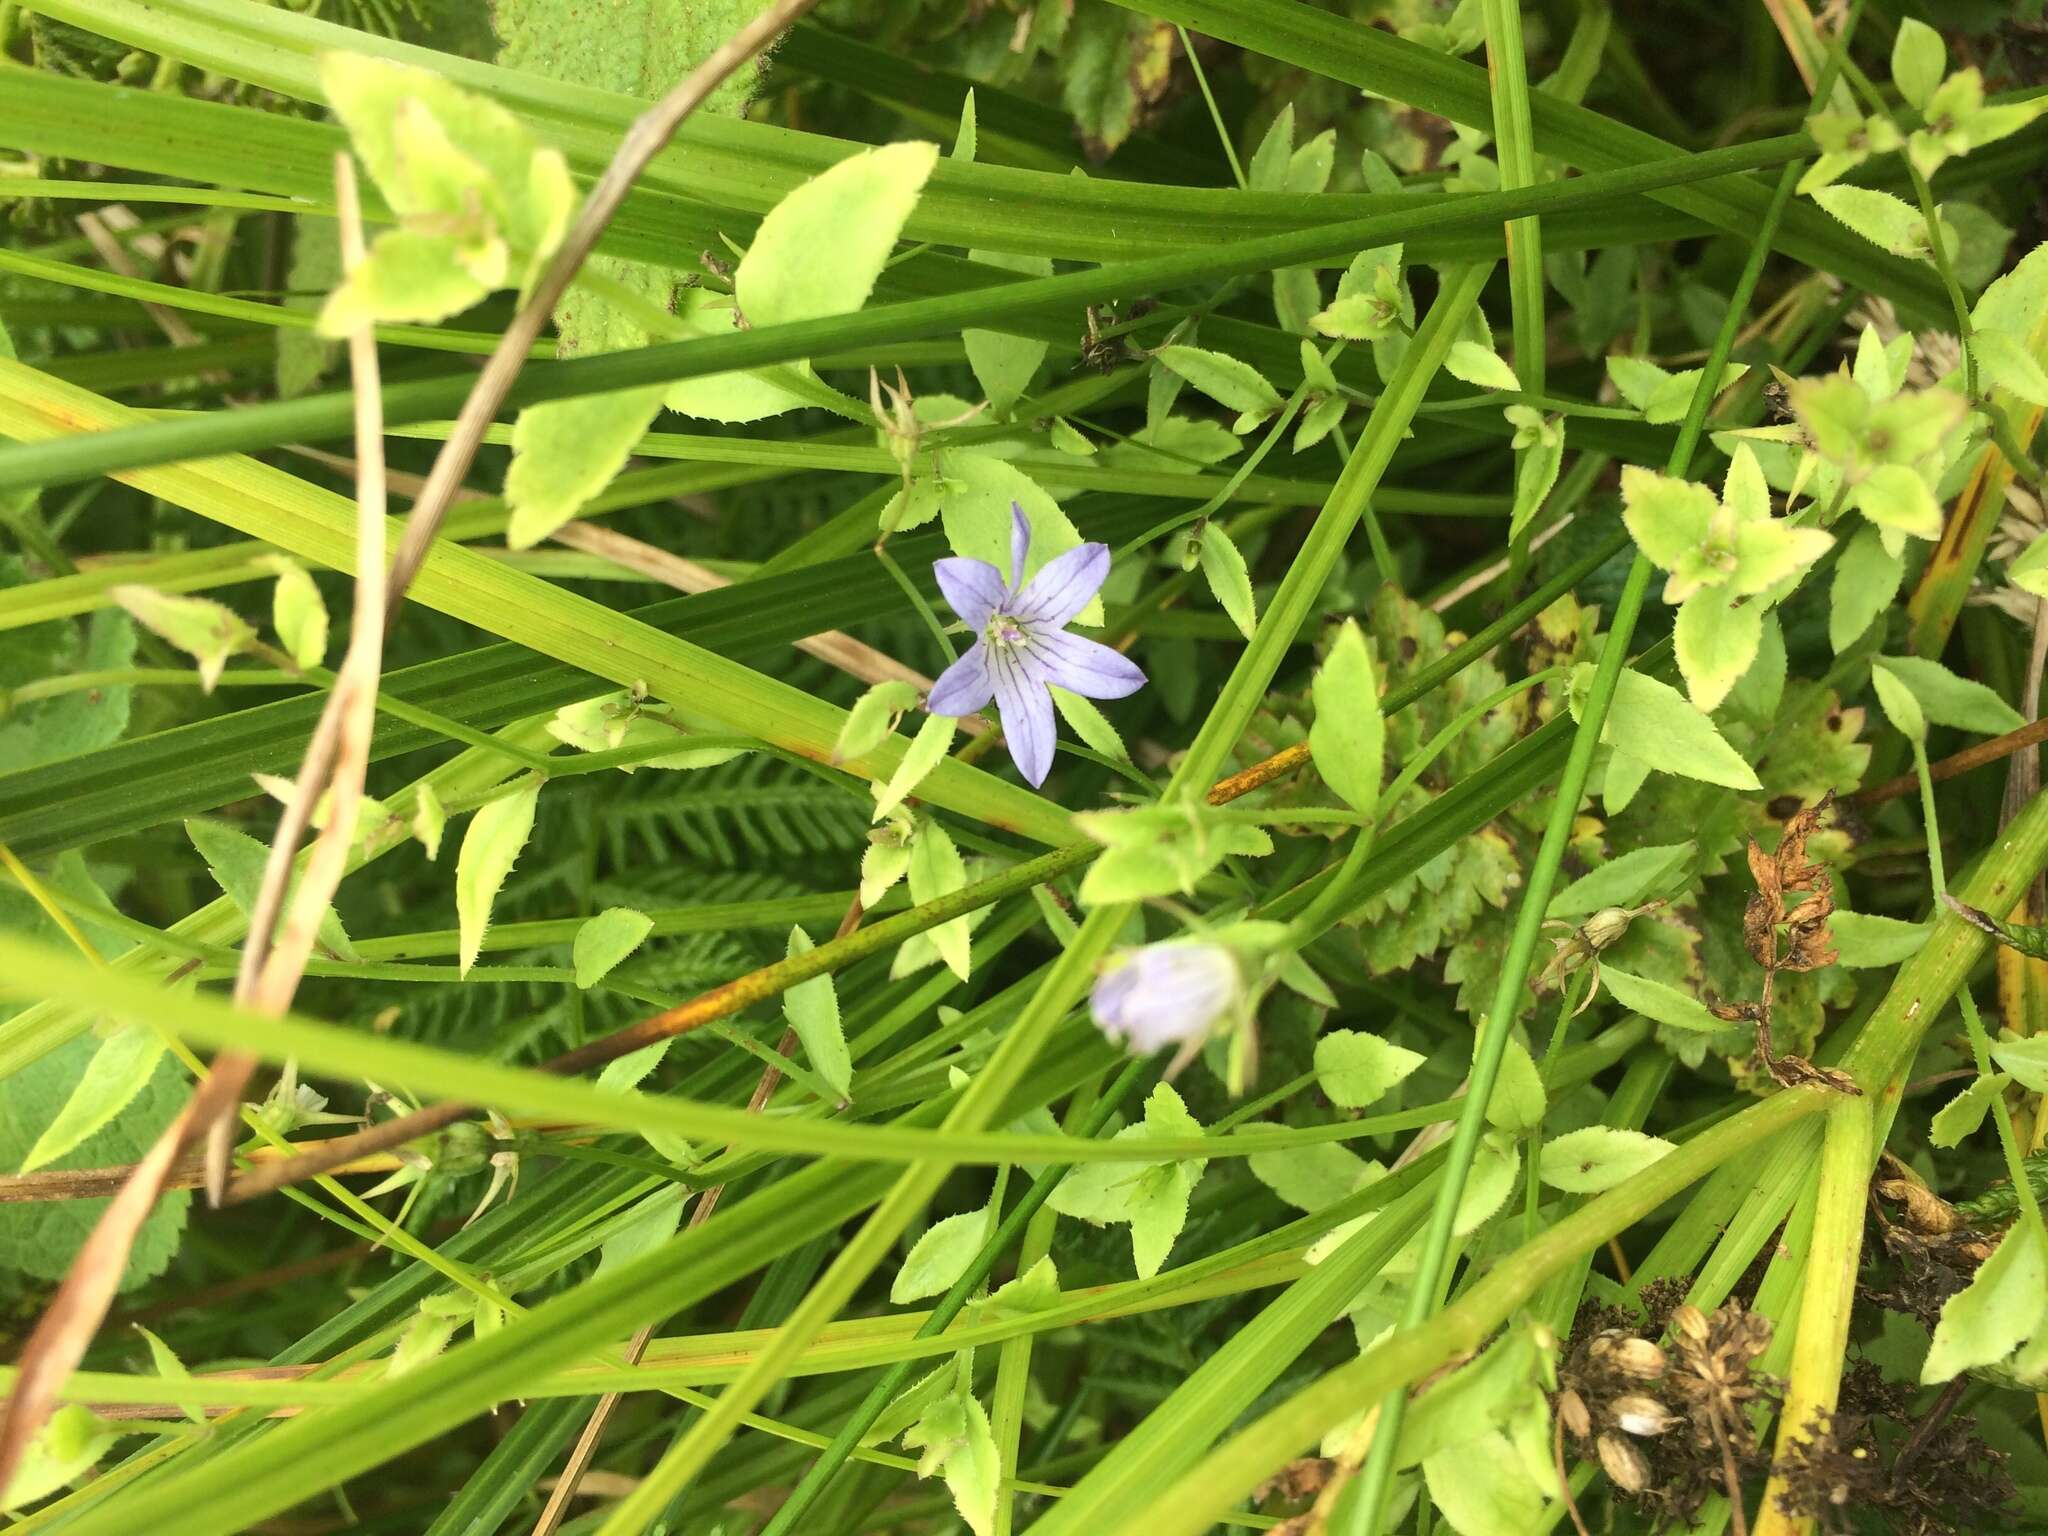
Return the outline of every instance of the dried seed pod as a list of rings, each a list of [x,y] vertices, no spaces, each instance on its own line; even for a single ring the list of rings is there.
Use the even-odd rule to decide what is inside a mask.
[[[1648,1464],[1642,1453],[1625,1438],[1612,1434],[1601,1434],[1596,1443],[1597,1454],[1603,1470],[1613,1484],[1625,1492],[1640,1493],[1650,1485],[1650,1474]]]
[[[1661,1434],[1679,1421],[1661,1402],[1644,1394],[1625,1394],[1607,1404],[1607,1414],[1618,1429],[1632,1436],[1653,1437]]]
[[[1582,1439],[1590,1434],[1592,1425],[1590,1413],[1582,1397],[1576,1390],[1565,1388],[1558,1395],[1555,1406],[1558,1415],[1565,1428],[1576,1438]]]
[[[1653,1342],[1619,1330],[1609,1330],[1595,1337],[1588,1349],[1589,1356],[1606,1369],[1641,1380],[1656,1380],[1665,1374],[1669,1363],[1665,1351]]]
[[[1597,953],[1610,947],[1625,935],[1638,912],[1633,908],[1609,907],[1597,911],[1587,918],[1580,930],[1587,944]]]
[[[1709,1326],[1706,1316],[1695,1306],[1685,1304],[1675,1308],[1671,1315],[1670,1326],[1675,1335],[1694,1344],[1704,1344],[1709,1336]]]

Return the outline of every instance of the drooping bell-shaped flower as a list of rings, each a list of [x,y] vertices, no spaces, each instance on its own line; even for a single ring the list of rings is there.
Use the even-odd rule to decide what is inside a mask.
[[[1091,1010],[1099,1028],[1137,1054],[1147,1055],[1167,1045],[1190,1046],[1206,1038],[1217,1022],[1241,1003],[1246,982],[1238,956],[1224,945],[1171,940],[1124,952],[1098,980],[1091,995]]]

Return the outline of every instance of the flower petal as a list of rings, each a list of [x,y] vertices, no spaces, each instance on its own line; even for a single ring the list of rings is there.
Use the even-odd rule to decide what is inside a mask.
[[[943,596],[955,613],[977,631],[984,627],[993,613],[1004,606],[1008,596],[1000,571],[990,563],[970,558],[955,557],[934,561],[933,572]]]
[[[1027,630],[1029,638],[1025,667],[1038,683],[1056,685],[1091,699],[1124,698],[1146,685],[1147,679],[1142,670],[1118,651],[1075,634],[1034,625]]]
[[[1020,588],[1024,582],[1024,571],[1032,536],[1031,525],[1022,510],[1020,502],[1012,501],[1013,521],[1011,543],[1012,558],[1011,591]]]
[[[1042,784],[1050,768],[1054,750],[1055,729],[1051,699],[1044,685],[1029,675],[1017,654],[1008,652],[992,652],[989,669],[1009,751],[1025,779],[1035,787]]]
[[[1111,561],[1108,547],[1100,543],[1085,543],[1050,560],[1012,599],[1007,610],[1015,617],[1032,625],[1062,626],[1071,621],[1097,593],[1109,574]]]
[[[993,687],[989,672],[987,647],[977,641],[968,651],[946,669],[935,683],[926,703],[927,712],[934,715],[959,717],[971,714],[985,707],[992,697]]]
[[[1243,986],[1239,968],[1233,956],[1220,946],[1170,940],[1125,953],[1121,962],[1098,981],[1091,994],[1091,1010],[1100,1029],[1140,1054],[1205,1036],[1220,1016],[1237,1002]]]

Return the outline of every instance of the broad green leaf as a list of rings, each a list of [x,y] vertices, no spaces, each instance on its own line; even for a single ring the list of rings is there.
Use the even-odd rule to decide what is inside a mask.
[[[1266,130],[1247,167],[1247,182],[1250,190],[1272,192],[1284,191],[1293,151],[1294,110],[1292,101],[1283,103]]]
[[[1333,170],[1336,134],[1334,129],[1325,129],[1294,150],[1290,156],[1282,190],[1292,193],[1314,195],[1326,190]]]
[[[196,658],[202,688],[210,693],[230,657],[247,648],[256,638],[255,630],[225,605],[202,597],[166,594],[138,584],[111,587],[108,595],[142,625],[172,645]]]
[[[2017,262],[2011,271],[1995,279],[1979,297],[1971,312],[1973,335],[1993,332],[2015,337],[2031,337],[2048,311],[2048,243],[2043,243]]]
[[[1300,453],[1320,442],[1333,430],[1346,414],[1350,402],[1341,395],[1332,394],[1319,399],[1304,412],[1296,431],[1293,445],[1295,453]]]
[[[1220,404],[1241,413],[1264,416],[1280,409],[1284,402],[1279,393],[1254,366],[1228,354],[1186,345],[1176,344],[1163,347],[1154,355],[1159,363]]]
[[[503,487],[513,512],[505,535],[514,550],[533,546],[573,519],[580,508],[605,488],[620,471],[659,412],[667,386],[656,386],[533,404],[521,409],[512,433],[513,459]]]
[[[1076,456],[1093,456],[1098,450],[1096,444],[1072,425],[1065,417],[1054,417],[1048,429],[1048,437],[1051,444],[1058,451]]]
[[[935,143],[903,142],[857,153],[790,192],[764,217],[734,276],[735,296],[750,326],[763,327],[850,313],[864,305],[938,159]],[[831,260],[818,259],[829,250]]]
[[[685,1205],[684,1190],[673,1185],[641,1201],[624,1224],[614,1229],[601,1246],[597,1274],[602,1275],[620,1268],[667,1242],[675,1233]]]
[[[1693,593],[1679,608],[1674,630],[1675,653],[1693,705],[1707,714],[1718,708],[1755,660],[1761,642],[1764,611],[1762,602],[1738,600],[1724,589],[1706,589]]]
[[[1207,1160],[1197,1159],[1170,1163],[1090,1163],[1077,1166],[1063,1178],[1048,1201],[1056,1211],[1096,1224],[1128,1222],[1132,1225],[1133,1254],[1140,1278],[1149,1278],[1163,1261],[1185,1218],[1189,1193],[1199,1180]],[[1160,1083],[1147,1098],[1144,1121],[1118,1131],[1114,1141],[1141,1144],[1147,1139],[1200,1135],[1200,1127],[1170,1084]]]
[[[1922,1384],[1943,1382],[1968,1369],[1996,1364],[2040,1331],[2048,1305],[2048,1251],[2044,1253],[2036,1224],[2022,1219],[2011,1227],[1995,1252],[1980,1267],[1968,1286],[1944,1303],[1921,1373]]]
[[[1924,109],[1946,72],[1947,59],[1946,47],[1938,33],[1924,22],[1909,16],[1902,19],[1894,41],[1890,64],[1892,80],[1908,103],[1916,109]]]
[[[1335,1202],[1385,1172],[1379,1164],[1365,1161],[1340,1143],[1329,1142],[1251,1155],[1247,1162],[1252,1174],[1284,1202],[1311,1213]]]
[[[1153,1278],[1163,1264],[1187,1219],[1192,1183],[1180,1163],[1149,1168],[1135,1183],[1129,1218],[1136,1276],[1142,1280]]]
[[[1600,973],[1601,985],[1624,1007],[1656,1022],[1678,1029],[1706,1033],[1722,1032],[1731,1026],[1716,1017],[1692,996],[1664,983],[1622,971],[1612,966],[1603,966]]]
[[[599,1086],[621,1092],[634,1088],[660,1064],[674,1040],[670,1038],[656,1041],[612,1061],[602,1069],[597,1080]]]
[[[474,814],[466,830],[458,856],[456,875],[460,970],[465,975],[477,959],[496,896],[524,848],[532,829],[542,781],[534,779],[507,795],[486,803]]]
[[[1913,692],[1927,721],[1981,734],[2001,734],[2019,729],[2026,723],[2018,712],[1984,684],[1958,676],[1940,663],[1925,657],[1885,657],[1877,664],[1905,684]]]
[[[919,691],[907,681],[888,680],[869,687],[849,710],[830,759],[835,764],[865,756],[893,734],[902,714],[918,702]]]
[[[140,1020],[122,1025],[100,1042],[90,1062],[53,1121],[45,1128],[20,1164],[21,1172],[33,1171],[65,1155],[109,1124],[147,1087],[166,1048],[162,1035]]]
[[[905,751],[896,770],[886,784],[877,786],[872,821],[880,822],[914,793],[921,782],[947,755],[956,727],[955,718],[943,716],[928,716]]]
[[[1930,247],[1926,222],[1918,210],[1892,194],[1866,188],[1839,184],[1819,189],[1812,194],[1813,200],[1856,234],[1895,255],[1925,257]]]
[[[1633,1130],[1594,1126],[1566,1133],[1543,1143],[1539,1176],[1550,1186],[1572,1193],[1596,1193],[1622,1183],[1676,1149],[1671,1142]]]
[[[328,645],[329,617],[319,590],[305,568],[294,561],[280,559],[276,566],[277,577],[273,592],[273,624],[284,649],[300,667],[317,667],[323,662]]]
[[[1431,1501],[1446,1524],[1459,1536],[1524,1536],[1543,1527],[1544,1498],[1540,1488],[1521,1465],[1511,1440],[1500,1429],[1488,1429],[1476,1438],[1433,1455],[1421,1463]]]
[[[1371,818],[1377,810],[1383,771],[1385,728],[1374,667],[1363,634],[1355,620],[1347,620],[1339,631],[1311,686],[1316,715],[1308,737],[1312,758],[1325,783],[1361,816]]]
[[[1636,545],[1651,562],[1667,572],[1674,572],[1705,544],[1719,510],[1719,502],[1707,487],[1629,464],[1622,469],[1623,521]]]
[[[572,944],[572,960],[577,987],[587,989],[600,980],[638,948],[652,930],[654,920],[644,913],[628,907],[611,907],[585,921],[578,929]]]
[[[1891,724],[1912,742],[1924,744],[1927,734],[1927,722],[1917,695],[1902,678],[1892,671],[1884,660],[1873,665],[1872,683],[1880,705]]]
[[[1336,1029],[1320,1036],[1315,1043],[1314,1062],[1318,1084],[1325,1096],[1340,1107],[1360,1109],[1379,1100],[1424,1063],[1422,1054],[1395,1045],[1371,1033]]]
[[[1873,469],[1854,489],[1854,505],[1870,522],[1918,538],[1933,540],[1940,536],[1942,524],[1941,508],[1924,476],[1914,467],[1903,464],[1883,464]]]
[[[1836,566],[1831,587],[1829,629],[1830,644],[1836,653],[1844,651],[1865,633],[1878,616],[1892,606],[1904,577],[1904,560],[1886,549],[1882,535],[1876,527],[1864,527],[1850,540]]]
[[[1204,522],[1201,533],[1201,565],[1211,590],[1218,603],[1248,641],[1256,628],[1256,608],[1247,566],[1242,554],[1218,522],[1212,520]]]
[[[1623,853],[1569,884],[1552,898],[1545,915],[1556,920],[1587,916],[1608,907],[1631,907],[1671,889],[1697,856],[1697,844],[1690,842],[1638,848]]]
[[[28,1445],[10,1483],[0,1493],[0,1509],[15,1511],[38,1501],[85,1476],[112,1447],[121,1434],[116,1425],[98,1417],[82,1404],[67,1404],[56,1409]]]
[[[1018,401],[1028,392],[1032,380],[1049,351],[1049,343],[1041,339],[970,327],[960,333],[971,368],[990,406],[997,416],[1007,418]],[[1052,276],[1053,266],[1050,258],[1014,255],[1008,253],[970,250],[969,259],[1029,276]]]
[[[2048,597],[2048,533],[2036,538],[2007,568],[2008,579],[2021,589],[2038,597]]]
[[[797,1035],[811,1066],[845,1101],[851,1098],[852,1068],[833,977],[826,972],[785,989],[782,1008],[787,1021]],[[800,927],[792,926],[788,938],[786,955],[792,959],[815,948],[809,937]]]
[[[1632,670],[1622,670],[1602,739],[1612,745],[1624,745],[1628,754],[1651,769],[1741,790],[1755,790],[1761,787],[1752,769],[1724,740],[1710,719],[1669,685]],[[1576,670],[1572,695],[1573,712],[1576,717],[1581,679],[1590,679],[1592,668],[1588,663]]]
[[[190,818],[184,823],[187,834],[222,890],[246,919],[251,914],[269,857],[269,847],[237,829],[206,818]],[[330,903],[317,930],[319,948],[341,959],[354,959],[354,947]],[[299,881],[295,871],[283,909],[288,912]]]
[[[1930,931],[1929,925],[1881,916],[1836,910],[1829,920],[1829,930],[1838,952],[1838,964],[1853,968],[1867,968],[1888,966],[1908,958],[1923,946]]]
[[[2048,1036],[2031,1036],[2020,1040],[1999,1042],[1992,1045],[1991,1054],[1994,1061],[2024,1087],[2035,1093],[2048,1093]]]
[[[928,1227],[913,1246],[891,1284],[890,1303],[899,1305],[946,1291],[962,1276],[994,1231],[994,1214],[985,1208],[949,1216]]]
[[[1452,344],[1444,364],[1445,370],[1457,378],[1485,389],[1518,392],[1522,386],[1512,367],[1490,348],[1472,340],[1460,340]]]
[[[1932,1116],[1929,1138],[1935,1147],[1952,1148],[1978,1131],[1995,1102],[2012,1080],[2005,1073],[1994,1073],[1974,1080]]]
[[[2020,341],[2003,332],[1979,330],[1972,333],[1970,344],[1980,367],[1994,384],[2032,405],[2048,407],[2048,371]]]
[[[903,1437],[904,1446],[925,1451],[919,1465],[919,1476],[942,1475],[959,1514],[974,1536],[993,1536],[1001,1460],[986,1412],[971,1394],[961,1393],[936,1402]]]
[[[1543,1121],[1547,1105],[1541,1075],[1528,1049],[1511,1037],[1507,1042],[1493,1094],[1487,1106],[1487,1122],[1496,1129],[1514,1134],[1526,1131]]]
[[[1559,476],[1565,444],[1565,431],[1563,417],[1551,422],[1527,407],[1509,407],[1506,413],[1510,423],[1518,427],[1512,444],[1518,451],[1514,501],[1509,528],[1510,541],[1519,537],[1539,512]]]
[[[920,825],[912,844],[908,871],[909,893],[914,905],[923,905],[958,892],[968,883],[964,863],[950,835],[937,820],[926,820]],[[949,969],[963,981],[968,979],[971,959],[971,930],[964,914],[926,930],[925,936],[934,944]]]

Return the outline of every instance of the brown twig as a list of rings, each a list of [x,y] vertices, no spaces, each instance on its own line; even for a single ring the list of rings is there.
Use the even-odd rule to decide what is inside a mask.
[[[2041,719],[1998,737],[1977,743],[1929,765],[1930,778],[1937,782],[1958,776],[2048,740],[2048,719]],[[1860,790],[1850,797],[1850,802],[1859,806],[1872,805],[1918,792],[1918,778],[1912,774],[1906,774]]]

